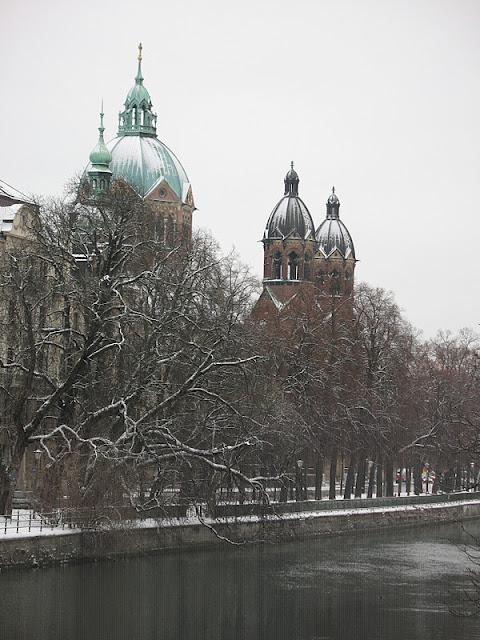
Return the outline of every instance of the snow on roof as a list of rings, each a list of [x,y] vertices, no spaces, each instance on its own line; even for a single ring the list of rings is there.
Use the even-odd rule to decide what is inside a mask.
[[[280,300],[278,295],[275,294],[279,293],[284,295],[285,293],[282,288],[274,293],[270,287],[266,286],[265,289],[278,311],[282,311],[298,294],[294,293],[288,296],[282,295],[286,300]]]
[[[11,231],[16,213],[22,208],[23,204],[13,204],[10,206],[0,206],[0,234],[8,233]]]

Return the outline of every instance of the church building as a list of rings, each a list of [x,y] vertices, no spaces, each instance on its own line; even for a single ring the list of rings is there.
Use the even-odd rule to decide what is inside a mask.
[[[100,114],[99,141],[90,155],[90,162],[86,171],[91,190],[95,194],[107,192],[111,180],[123,180],[143,199],[152,205],[153,210],[158,216],[158,233],[168,247],[190,244],[192,235],[192,215],[195,208],[191,186],[184,168],[176,156],[157,136],[157,116],[153,110],[150,95],[145,86],[142,70],[142,47],[140,43],[138,54],[138,65],[135,83],[128,93],[123,108],[119,114],[119,122],[117,136],[105,144],[104,137],[103,113]]]
[[[353,286],[356,261],[354,246],[350,233],[339,217],[340,202],[334,188],[326,203],[326,216],[316,230],[311,213],[299,194],[299,177],[292,164],[284,180],[284,195],[275,206],[267,221],[263,237],[264,261],[263,290],[251,314],[255,320],[264,320],[299,311],[313,305],[326,315],[336,308],[346,319],[352,316]]]

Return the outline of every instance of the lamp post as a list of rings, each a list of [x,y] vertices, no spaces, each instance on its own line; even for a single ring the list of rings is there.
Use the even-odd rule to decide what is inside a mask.
[[[34,469],[34,477],[33,490],[36,494],[38,487],[39,472],[41,460],[42,454],[43,453],[41,449],[37,449],[33,452],[34,454],[34,462],[35,460]]]
[[[303,491],[303,470],[304,464],[303,460],[299,459],[296,464],[296,500],[299,501],[304,498]]]

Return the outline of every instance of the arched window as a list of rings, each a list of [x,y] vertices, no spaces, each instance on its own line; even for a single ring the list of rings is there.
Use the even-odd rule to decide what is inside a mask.
[[[282,256],[281,254],[278,250],[273,257],[272,272],[272,278],[275,279],[282,279]]]
[[[298,264],[299,260],[297,254],[293,252],[289,254],[288,265],[288,278],[291,280],[298,280]]]
[[[310,280],[311,278],[311,255],[307,252],[304,257],[304,279],[306,280]]]
[[[325,273],[322,271],[321,270],[318,274],[318,279],[320,284],[323,285],[325,282]]]
[[[103,191],[105,190],[105,181],[106,180],[102,179],[100,181],[100,190]]]
[[[348,268],[345,272],[345,278],[346,280],[350,280],[351,278],[351,272]]]
[[[330,273],[331,279],[331,291],[332,295],[339,295],[340,293],[340,280],[338,271],[335,269]]]

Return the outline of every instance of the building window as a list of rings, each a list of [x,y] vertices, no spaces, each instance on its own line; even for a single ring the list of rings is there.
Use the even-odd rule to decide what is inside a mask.
[[[323,285],[325,282],[325,275],[323,271],[320,271],[318,274],[318,279],[320,284]]]
[[[297,254],[293,252],[289,254],[288,267],[288,278],[291,280],[298,280],[298,262],[299,262]]]
[[[336,269],[331,272],[330,277],[331,275],[331,291],[332,295],[339,295],[340,293],[340,283],[339,274],[337,270]]]
[[[273,261],[272,275],[273,279],[282,279],[282,256],[280,252],[276,252],[274,256]]]

